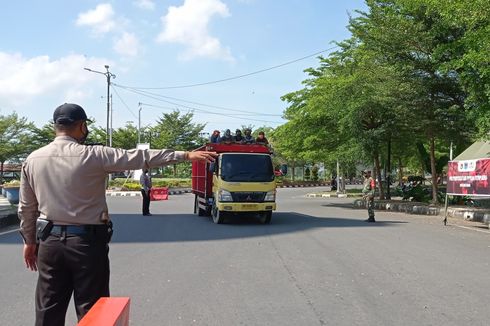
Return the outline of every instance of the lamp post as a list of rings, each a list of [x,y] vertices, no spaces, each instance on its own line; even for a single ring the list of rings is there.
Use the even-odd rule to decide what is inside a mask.
[[[109,140],[109,146],[112,147],[113,145],[113,123],[112,125],[113,119],[113,102],[112,93],[110,96],[110,124],[109,129],[110,127]]]
[[[141,117],[142,103],[140,102],[137,104],[139,105],[138,118],[138,143],[141,143]]]
[[[445,217],[443,221],[444,225],[447,225],[447,221],[448,203],[447,185],[447,180],[446,182],[446,186],[445,203],[445,211],[444,215]],[[453,159],[453,143],[451,140],[450,145],[450,156],[449,160],[452,161]]]
[[[86,70],[90,72],[101,74],[105,76],[106,76],[107,82],[107,111],[106,140],[106,145],[110,147],[110,140],[109,133],[111,133],[109,122],[110,118],[110,90],[111,78],[114,79],[116,78],[116,75],[110,72],[109,69],[109,65],[105,65],[104,67],[106,68],[106,72],[97,71],[87,68],[83,68]]]
[[[110,114],[109,133],[109,147],[112,147],[113,145],[113,97],[111,93],[110,95]],[[106,98],[103,96],[101,96],[101,98]]]

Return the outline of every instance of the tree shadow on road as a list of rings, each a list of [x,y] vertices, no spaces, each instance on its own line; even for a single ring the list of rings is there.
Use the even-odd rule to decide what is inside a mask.
[[[354,206],[352,202],[343,202],[345,203],[339,202],[331,202],[329,203],[320,205],[323,207],[329,207],[346,208],[350,209],[354,208]]]
[[[275,212],[270,225],[261,225],[257,219],[251,216],[235,216],[227,218],[226,223],[218,225],[213,223],[210,217],[202,217],[190,214],[155,214],[151,216],[142,216],[138,214],[113,214],[112,219],[114,223],[114,235],[111,243],[138,243],[171,242],[201,241],[234,239],[265,236],[298,232],[323,228],[375,228],[391,226],[404,222],[387,221],[372,223],[366,223],[362,219],[330,217],[317,217],[294,212]],[[18,231],[10,234],[0,236],[0,244],[22,244]]]
[[[114,219],[116,229],[113,242],[117,243],[134,242],[171,242],[221,240],[265,236],[305,231],[320,228],[383,227],[395,225],[404,222],[391,222],[387,221],[374,223],[367,223],[362,220],[349,218],[323,217],[317,217],[291,212],[279,212],[274,214],[270,225],[262,225],[252,216],[236,216],[227,219],[225,224],[215,225],[209,217],[201,217],[187,214],[167,215],[155,215],[148,217],[143,217],[131,215],[118,215]]]

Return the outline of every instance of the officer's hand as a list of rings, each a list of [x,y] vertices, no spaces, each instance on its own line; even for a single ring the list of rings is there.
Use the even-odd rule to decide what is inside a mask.
[[[24,244],[23,254],[26,265],[26,269],[27,268],[33,271],[37,271],[37,245],[35,244]]]
[[[218,154],[214,152],[202,151],[194,151],[192,152],[187,152],[187,159],[191,161],[206,160],[204,161],[210,162],[214,162],[216,157],[218,156]]]

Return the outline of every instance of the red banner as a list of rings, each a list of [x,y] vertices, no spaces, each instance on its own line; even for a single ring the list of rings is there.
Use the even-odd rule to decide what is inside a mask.
[[[486,159],[481,159],[458,161],[453,161],[448,163],[448,172],[447,193],[451,195],[490,196],[490,158],[484,158]]]

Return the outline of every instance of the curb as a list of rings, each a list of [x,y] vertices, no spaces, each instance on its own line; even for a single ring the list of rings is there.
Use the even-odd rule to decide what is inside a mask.
[[[311,198],[343,198],[352,197],[356,197],[355,195],[343,194],[342,193],[338,194],[322,194],[310,193],[306,195],[306,197]]]
[[[424,205],[420,203],[412,203],[408,202],[404,203],[400,202],[394,202],[374,201],[374,208],[378,210],[382,210],[391,211],[401,212],[409,214],[426,215],[440,215],[441,211],[441,207],[434,206]],[[361,199],[356,199],[353,204],[354,208],[362,209],[366,207],[365,201]]]
[[[137,191],[108,191],[110,192],[106,192],[106,196],[113,197],[141,197],[141,192]],[[169,190],[168,193],[170,195],[177,195],[187,193],[191,193],[191,189],[185,189],[181,190]]]
[[[291,185],[277,185],[277,188],[290,188],[307,187],[313,187],[326,186],[330,186],[330,184],[326,184],[321,183],[317,184],[309,184]]]
[[[490,226],[490,211],[488,210],[483,210],[479,209],[477,210],[473,210],[462,208],[448,208],[448,216],[464,219],[470,221],[472,221],[484,223]],[[445,214],[444,213],[444,210],[442,210],[441,215]]]
[[[374,209],[382,210],[400,212],[411,214],[423,215],[440,216],[444,216],[445,211],[443,207],[426,205],[419,203],[412,203],[408,202],[406,203],[396,202],[374,201]],[[458,218],[470,221],[485,223],[487,226],[490,222],[490,210],[481,209],[461,208],[449,207],[447,211],[448,217]],[[366,207],[365,201],[361,199],[356,199],[353,204],[353,207],[359,209],[365,209]]]

